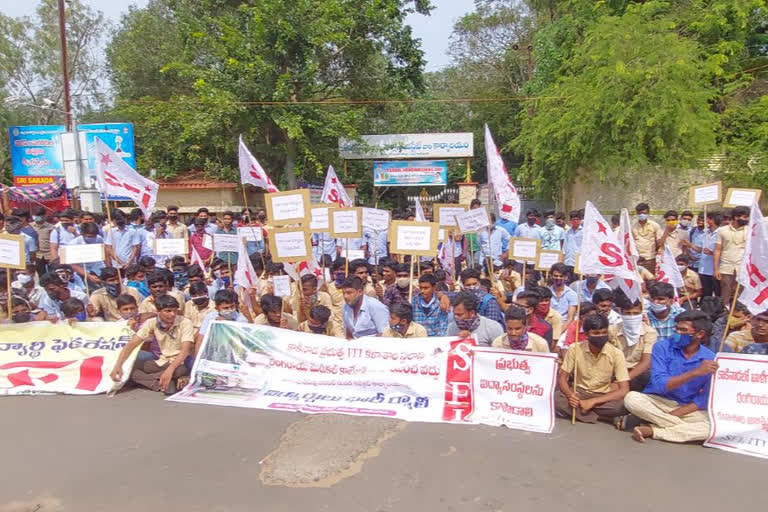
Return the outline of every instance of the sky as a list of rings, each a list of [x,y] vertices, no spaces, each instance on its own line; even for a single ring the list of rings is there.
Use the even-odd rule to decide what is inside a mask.
[[[432,0],[432,4],[436,7],[430,16],[414,15],[409,16],[407,21],[413,28],[414,35],[422,40],[422,44],[427,62],[426,71],[436,71],[450,64],[450,58],[447,54],[449,39],[454,22],[463,15],[473,10],[474,4],[473,0]],[[102,11],[106,16],[115,21],[119,20],[120,14],[126,11],[129,5],[145,6],[148,0],[83,0],[85,4]],[[15,17],[33,14],[37,5],[36,1],[8,0],[0,0],[0,12],[9,16]]]

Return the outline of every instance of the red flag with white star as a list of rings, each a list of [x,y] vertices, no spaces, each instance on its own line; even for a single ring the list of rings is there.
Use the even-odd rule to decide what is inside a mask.
[[[239,141],[238,155],[239,159],[239,167],[242,184],[251,184],[265,190],[269,193],[275,193],[279,191],[273,183],[263,168],[253,156],[243,141],[242,136],[240,136]]]
[[[321,202],[326,203],[333,203],[341,207],[345,208],[354,206],[349,196],[337,176],[333,167],[329,166],[326,177],[323,192],[321,198]]]
[[[583,240],[580,259],[580,269],[583,274],[606,274],[630,281],[639,281],[631,260],[627,257],[624,247],[603,217],[592,203],[588,201],[586,203],[583,230]]]
[[[141,175],[135,170],[122,158],[97,137],[96,142],[97,160],[97,180],[100,191],[107,196],[112,195],[130,197],[147,216],[151,214],[157,199],[158,185],[153,181]]]

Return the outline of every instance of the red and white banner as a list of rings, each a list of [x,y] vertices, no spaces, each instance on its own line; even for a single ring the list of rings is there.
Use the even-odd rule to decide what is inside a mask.
[[[610,226],[592,203],[587,201],[585,207],[585,214],[583,226],[583,238],[580,262],[580,270],[582,274],[605,274],[629,281],[637,282],[638,278],[631,260],[625,253],[624,244],[619,241]]]
[[[680,271],[677,266],[674,255],[669,247],[665,244],[665,248],[659,261],[656,276],[658,281],[668,283],[672,285],[676,291],[684,287],[684,280]]]
[[[746,455],[768,458],[768,380],[768,356],[740,354],[720,353],[717,357],[718,369],[713,376],[708,409],[710,424],[710,434],[704,445]]]
[[[744,256],[738,278],[739,282],[743,287],[743,291],[739,297],[739,301],[746,305],[752,314],[756,315],[768,309],[768,231],[759,207],[756,203],[753,203],[750,215],[750,221],[748,229]]]
[[[621,211],[619,229],[617,233],[619,242],[623,243],[624,253],[634,272],[638,269],[636,263],[639,256],[632,232],[631,222],[628,210],[624,207]],[[620,288],[632,303],[641,299],[642,293],[641,282],[618,278],[606,279],[613,289]]]
[[[250,184],[261,188],[270,193],[280,192],[273,183],[263,168],[253,156],[245,144],[241,135],[239,141],[238,154],[240,175],[242,184]]]
[[[157,200],[158,184],[151,180],[141,175],[135,170],[120,156],[109,147],[96,136],[97,166],[97,181],[100,191],[108,196],[112,195],[128,197],[136,203],[146,216],[150,215]]]
[[[337,176],[333,167],[329,166],[326,177],[324,187],[321,198],[321,203],[332,203],[345,208],[354,206],[349,196]]]
[[[521,203],[519,195],[515,187],[512,183],[506,170],[505,165],[492,137],[489,127],[485,124],[485,147],[487,162],[487,168],[488,182],[492,186],[499,209],[499,215],[501,218],[518,222],[521,211]]]
[[[311,274],[316,276],[318,279],[322,278],[322,271],[313,257],[309,260],[300,262],[296,265],[287,262],[283,263],[286,272],[294,281],[298,281],[302,276]]]

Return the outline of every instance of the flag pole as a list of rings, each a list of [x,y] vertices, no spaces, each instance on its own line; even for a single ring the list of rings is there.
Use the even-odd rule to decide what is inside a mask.
[[[412,284],[413,280],[414,269],[413,268],[413,255],[411,255],[410,264],[410,269],[409,290],[409,304],[412,303],[413,288]]]
[[[575,330],[575,350],[579,350],[578,344],[579,342],[579,328],[581,299],[583,278],[583,273],[579,273],[578,297]],[[574,379],[573,390],[574,394],[577,394],[578,359],[574,357]],[[572,407],[572,419],[571,423],[575,425],[576,417],[576,408]]]
[[[345,238],[346,241],[345,246],[346,244],[345,253],[346,254],[345,261],[345,269],[346,277],[349,277],[349,242],[350,238]]]
[[[724,333],[720,341],[718,352],[722,352],[725,340],[728,335],[730,328],[730,324],[738,297],[739,291],[740,283],[737,282],[734,294],[726,324]]]
[[[6,276],[7,298],[7,312],[9,321],[12,321],[12,299],[11,274],[11,268],[6,266]]]

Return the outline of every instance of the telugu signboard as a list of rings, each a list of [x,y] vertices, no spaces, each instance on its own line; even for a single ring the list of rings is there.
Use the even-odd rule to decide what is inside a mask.
[[[447,161],[374,161],[374,186],[445,186],[447,182]]]
[[[351,160],[356,159],[361,160],[420,158],[460,158],[473,156],[473,133],[437,133],[413,134],[361,135],[361,141],[339,138],[339,153],[341,158]]]

